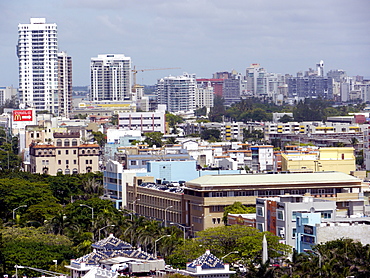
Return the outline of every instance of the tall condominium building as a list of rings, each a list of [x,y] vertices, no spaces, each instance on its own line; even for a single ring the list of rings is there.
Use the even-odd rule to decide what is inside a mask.
[[[210,81],[206,83],[203,83],[203,87],[198,85],[195,91],[195,102],[196,108],[202,108],[204,107],[209,108],[213,107],[214,103],[214,89],[212,86]]]
[[[58,55],[58,95],[59,111],[59,115],[69,118],[72,108],[72,58],[64,52],[60,52]]]
[[[31,18],[29,24],[18,24],[18,35],[17,54],[19,61],[19,89],[20,103],[25,106],[33,107],[38,111],[46,110],[52,113],[57,113],[58,107],[57,85],[58,81],[57,74],[58,61],[57,52],[58,48],[57,37],[57,26],[55,23],[47,24],[45,18]]]
[[[130,77],[131,69],[131,57],[126,57],[122,54],[106,54],[91,58],[91,62],[90,66],[91,72],[91,101],[100,101],[105,100],[114,101],[131,100],[131,81]]]
[[[246,69],[247,91],[247,95],[258,97],[261,97],[266,96],[266,90],[264,90],[267,86],[264,78],[266,73],[267,73],[264,68],[260,67],[260,64],[251,64],[251,66],[250,67]]]
[[[288,89],[288,97],[298,99],[310,98],[314,98],[333,99],[333,79],[329,77],[313,76],[309,76],[307,77],[291,77],[287,79]]]
[[[187,111],[195,109],[195,99],[196,79],[195,75],[185,73],[181,76],[175,77],[171,76],[160,79],[157,83],[157,90],[158,104],[165,104],[169,112]]]

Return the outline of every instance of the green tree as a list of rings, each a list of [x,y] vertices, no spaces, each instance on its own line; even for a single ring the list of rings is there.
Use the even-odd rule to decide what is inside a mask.
[[[166,121],[171,129],[172,129],[172,133],[176,133],[177,124],[182,123],[184,121],[182,117],[172,114],[167,112],[166,115]]]
[[[162,140],[163,136],[164,135],[160,132],[147,132],[149,133],[145,133],[146,139],[145,137],[144,142],[148,144],[151,148],[152,147],[155,145],[157,147],[161,147],[163,144]]]
[[[279,119],[279,122],[285,123],[294,121],[294,119],[290,116],[286,114],[284,116]]]
[[[221,97],[217,95],[215,95],[214,100],[214,105],[210,110],[208,117],[211,122],[221,122],[223,121],[223,117],[225,114],[224,99]]]
[[[225,224],[226,226],[227,222],[227,218],[228,214],[242,214],[255,213],[256,211],[255,207],[249,207],[245,206],[240,202],[234,202],[234,204],[225,207],[223,217],[223,221]]]
[[[203,140],[215,141],[219,141],[220,139],[220,134],[221,134],[220,130],[216,129],[209,129],[205,128],[207,129],[202,130],[200,136]]]
[[[67,237],[51,234],[47,234],[43,228],[17,228],[13,227],[11,228],[4,228],[1,230],[3,238],[3,244],[4,246],[2,251],[5,258],[5,273],[14,274],[14,265],[19,265],[36,266],[42,269],[50,269],[53,265],[53,260],[64,261],[68,261],[75,256],[72,247],[72,242]],[[39,276],[39,273],[32,272],[26,269],[22,269],[23,274],[35,276]]]
[[[210,250],[215,256],[220,257],[234,251],[238,251],[238,254],[232,254],[226,258],[230,262],[234,261],[245,262],[252,261],[262,256],[262,245],[263,235],[266,234],[266,238],[268,242],[269,256],[273,258],[278,257],[287,252],[291,252],[291,248],[284,244],[279,243],[280,238],[270,233],[262,233],[258,230],[254,228],[238,225],[232,225],[230,226],[223,226],[214,228],[210,228],[196,233],[196,237],[192,241],[187,241],[185,245],[179,245],[168,258],[168,260],[171,264],[175,262],[177,267],[180,266],[184,267],[184,262],[187,260],[193,260],[199,256],[206,249]]]
[[[194,112],[195,116],[198,117],[203,116],[207,116],[207,108],[205,105],[204,107],[196,109]]]
[[[106,142],[106,135],[103,133],[99,131],[97,132],[92,131],[92,134],[95,142],[96,140],[97,144],[99,144],[100,147],[103,147]]]

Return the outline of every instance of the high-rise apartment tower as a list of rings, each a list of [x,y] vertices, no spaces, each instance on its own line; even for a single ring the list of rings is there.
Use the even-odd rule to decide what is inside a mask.
[[[131,57],[126,57],[122,54],[106,54],[91,58],[91,62],[90,66],[91,72],[91,101],[118,101],[129,100],[132,98],[130,77],[131,71]]]
[[[59,52],[58,55],[58,95],[59,111],[59,115],[69,118],[72,108],[72,58],[65,53],[67,52]]]
[[[55,23],[47,24],[45,18],[31,18],[29,24],[18,24],[18,35],[17,54],[19,61],[19,90],[20,104],[26,107],[34,107],[36,111],[41,111],[45,110],[56,114],[58,111],[58,69],[57,71],[58,64],[57,49],[58,51],[57,30],[57,26]]]
[[[185,73],[181,76],[176,77],[172,76],[161,78],[157,83],[157,98],[158,104],[165,104],[169,112],[187,111],[195,109],[195,98],[196,80],[196,76],[193,74],[189,74]]]

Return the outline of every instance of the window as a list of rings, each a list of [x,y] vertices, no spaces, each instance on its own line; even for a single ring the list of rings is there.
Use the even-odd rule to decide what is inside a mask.
[[[72,142],[72,146],[77,146],[77,139],[73,139]]]
[[[264,214],[264,208],[259,206],[256,207],[256,212],[257,216],[262,216],[263,218]]]
[[[325,219],[331,218],[332,212],[330,211],[324,211],[322,212],[321,213],[321,217]]]
[[[86,159],[85,164],[88,164],[89,161],[87,160]]]
[[[69,150],[66,150],[65,153],[67,156],[69,154]]]
[[[57,146],[62,146],[62,141],[63,140],[59,139],[57,141]]]
[[[58,165],[61,165],[61,160],[58,160]]]
[[[73,174],[77,174],[78,172],[78,171],[75,167],[72,172]]]
[[[90,160],[90,164],[92,164],[92,160]]]
[[[69,163],[69,160],[66,160],[66,165],[70,164]]]
[[[65,139],[64,142],[64,146],[69,147],[70,146],[70,142],[69,139]]]
[[[278,234],[276,234],[282,238],[285,238],[285,234],[284,227],[278,227]]]
[[[73,150],[73,154],[76,155],[77,154],[77,150]]]
[[[59,168],[57,171],[58,173],[62,173],[63,171],[63,170]]]
[[[137,164],[136,160],[132,160],[130,163],[130,165],[137,165]]]
[[[73,160],[73,164],[77,164],[77,160]]]
[[[58,155],[61,155],[61,150],[58,150]]]
[[[292,231],[292,238],[295,238],[296,236],[296,228],[293,228]]]
[[[262,232],[263,232],[263,224],[261,223],[257,223],[257,229]]]
[[[65,175],[70,174],[70,169],[65,169],[65,174],[67,174]]]
[[[284,220],[284,211],[282,210],[277,210],[277,219],[280,220]]]

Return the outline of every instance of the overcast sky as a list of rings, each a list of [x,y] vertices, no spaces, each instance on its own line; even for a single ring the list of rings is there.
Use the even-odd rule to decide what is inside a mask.
[[[331,69],[344,69],[349,76],[361,75],[370,78],[370,0],[280,0],[236,0],[232,1],[218,0],[18,0],[0,0],[0,9],[2,13],[0,19],[0,86],[18,86],[18,63],[16,55],[17,27],[19,23],[29,23],[30,17],[45,17],[48,23],[57,23],[59,49],[67,52],[73,58],[73,85],[89,85],[89,68],[90,58],[102,54],[123,54],[130,57],[138,69],[150,69],[180,67],[181,69],[150,71],[138,73],[137,79],[140,84],[155,84],[157,79],[169,75],[179,75],[185,72],[194,73],[199,77],[210,78],[214,72],[235,70],[244,74],[247,67],[252,63],[258,63],[269,72],[294,74],[314,67],[317,62],[324,60],[326,72]]]

